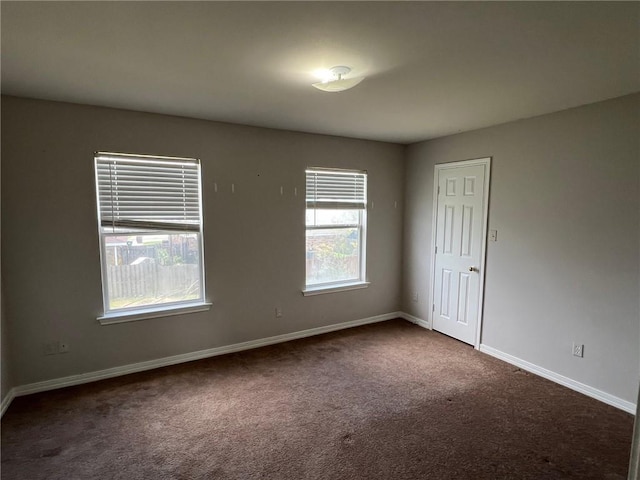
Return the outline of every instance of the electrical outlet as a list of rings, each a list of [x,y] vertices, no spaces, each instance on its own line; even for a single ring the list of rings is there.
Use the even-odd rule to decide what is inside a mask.
[[[275,317],[277,318],[281,318],[283,316],[282,312],[282,308],[278,307],[276,307],[275,310]]]
[[[585,356],[584,355],[584,346],[583,344],[579,344],[573,343],[573,349],[572,351],[574,356],[581,357]]]
[[[58,353],[59,351],[59,342],[47,342],[43,344],[43,354],[46,355],[53,355]]]
[[[414,291],[412,295],[412,298],[413,302],[418,302],[418,291]]]
[[[497,242],[497,230],[490,230],[489,233],[489,241],[496,242]]]
[[[43,351],[44,355],[52,355],[64,353],[68,353],[70,349],[69,343],[64,341],[53,341],[49,342],[43,343]]]

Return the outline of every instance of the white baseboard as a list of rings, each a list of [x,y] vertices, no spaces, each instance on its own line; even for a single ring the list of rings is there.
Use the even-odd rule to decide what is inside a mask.
[[[142,362],[91,372],[14,387],[2,403],[2,414],[14,397],[66,387],[153,369],[230,353],[252,349],[260,347],[308,337],[330,332],[403,317],[399,311],[386,314],[295,332],[219,347]]]
[[[368,324],[399,318],[403,319],[427,329],[432,329],[430,323],[412,315],[402,312],[393,312],[386,314],[280,335],[219,347],[142,362],[91,372],[19,386],[12,388],[2,400],[0,411],[1,418],[15,397],[40,392],[71,386],[153,369],[230,353],[237,352],[308,337]],[[566,377],[483,344],[481,344],[480,351],[519,367],[632,414],[636,413],[636,405],[632,403]]]
[[[431,324],[429,322],[409,314],[404,312],[398,312],[400,318],[404,319],[410,322],[420,326],[426,329],[427,329],[431,330],[432,328]]]
[[[16,395],[15,388],[12,388],[6,395],[2,400],[0,408],[0,418],[2,417],[9,406],[15,397]]]
[[[481,344],[479,350],[487,354],[542,377],[598,400],[627,412],[635,415],[636,411],[636,405],[630,402],[582,383],[519,358],[503,352],[487,345]]]

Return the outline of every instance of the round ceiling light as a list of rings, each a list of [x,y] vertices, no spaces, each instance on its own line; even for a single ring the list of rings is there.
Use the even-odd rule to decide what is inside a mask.
[[[327,92],[340,92],[354,87],[364,80],[364,77],[343,78],[351,72],[350,68],[346,66],[336,66],[324,72],[323,81],[317,83],[313,83],[312,86],[320,90]]]

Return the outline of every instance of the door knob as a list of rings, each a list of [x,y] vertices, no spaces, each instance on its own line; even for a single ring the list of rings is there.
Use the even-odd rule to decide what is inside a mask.
[[[471,266],[470,268],[469,266],[469,271],[472,272],[476,272],[479,270],[475,267]]]

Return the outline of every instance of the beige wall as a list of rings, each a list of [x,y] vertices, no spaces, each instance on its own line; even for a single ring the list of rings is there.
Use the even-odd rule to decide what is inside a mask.
[[[403,147],[391,144],[239,126],[213,122],[69,104],[2,97],[2,219],[4,233],[2,251],[6,312],[11,332],[12,368],[16,385],[67,376],[393,312],[399,309],[401,274]],[[206,294],[214,307],[208,312],[103,326],[95,320],[102,310],[100,268],[95,206],[93,155],[96,150],[196,157],[202,160],[205,234]],[[306,166],[328,166],[369,170],[369,197],[376,207],[369,212],[368,275],[371,285],[366,289],[303,298],[304,278],[304,171]],[[68,341],[72,350],[67,354],[43,356],[42,343],[54,340]],[[283,318],[274,318],[275,306],[283,308]],[[236,194],[229,192],[233,182]]]
[[[3,293],[2,276],[0,271],[0,401],[4,400],[13,386],[9,355],[9,336],[7,326],[7,318],[4,312]],[[0,223],[0,245],[1,243],[1,221]],[[0,255],[0,266],[1,264],[1,253]]]
[[[498,243],[488,243],[483,344],[631,402],[636,400],[640,353],[638,293],[640,256],[638,207],[640,171],[638,136],[640,95],[634,95],[548,115],[407,146],[255,128],[174,117],[9,97],[2,97],[2,215],[3,333],[11,332],[10,342],[2,335],[2,396],[9,387],[184,353],[402,310],[427,320],[431,231],[433,168],[436,163],[493,156],[489,228],[498,230]],[[203,164],[207,295],[214,305],[209,312],[100,327],[96,320],[102,307],[92,159],[97,150],[199,157]],[[299,293],[304,281],[304,167],[331,166],[369,170],[370,198],[376,205],[369,213],[368,289],[306,298]],[[44,357],[41,344],[54,340],[69,341],[71,353]],[[573,340],[585,344],[585,358],[579,359],[569,353]],[[285,316],[274,319],[274,307],[282,307]],[[411,301],[414,290],[419,292],[419,302]]]
[[[435,164],[489,156],[493,157],[491,177],[489,228],[498,230],[498,243],[488,243],[482,343],[630,402],[635,402],[638,387],[639,329],[638,293],[639,277],[639,224],[638,213],[640,154],[638,144],[640,95],[632,95],[579,108],[416,144],[409,147],[406,162],[403,311],[427,320],[431,239],[433,173]],[[572,357],[571,352],[572,341],[585,344],[584,358]],[[412,301],[411,294],[416,289],[420,294],[418,303]]]
[[[14,385],[12,379],[12,374],[10,366],[9,349],[9,338],[7,326],[7,320],[4,311],[4,306],[0,301],[0,339],[1,337],[0,346],[0,360],[1,364],[0,373],[1,382],[0,391],[0,400],[4,400],[6,396]]]

